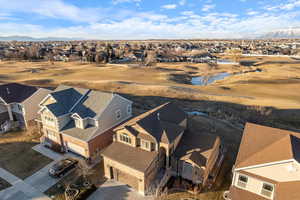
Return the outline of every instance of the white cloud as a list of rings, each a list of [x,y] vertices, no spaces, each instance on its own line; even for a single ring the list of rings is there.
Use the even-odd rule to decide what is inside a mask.
[[[166,14],[161,14],[157,12],[141,12],[126,10],[114,10],[99,8],[80,8],[61,0],[28,0],[25,2],[17,0],[0,0],[1,5],[0,10],[0,35],[26,35],[36,37],[71,37],[93,39],[131,39],[168,38],[172,39],[189,38],[238,38],[245,35],[253,36],[253,33],[258,34],[289,26],[300,26],[300,13],[291,11],[277,12],[267,12],[263,13],[250,9],[246,11],[247,15],[241,16],[233,13],[223,12],[223,13],[211,11],[216,6],[212,4],[207,4],[203,7],[206,12],[202,13],[198,11],[187,10],[180,13],[176,16],[170,16]],[[4,19],[14,16],[13,13],[23,14],[32,13],[37,17],[63,19],[71,21],[80,22],[86,25],[71,25],[67,27],[48,27],[45,25],[36,25],[27,23],[23,24],[21,20],[9,21]],[[168,7],[173,9],[177,8],[177,4],[168,4],[173,6]],[[179,6],[180,2],[177,0]]]
[[[207,12],[215,8],[216,5],[214,4],[207,4],[203,6],[202,9],[203,12]]]
[[[187,0],[180,0],[179,3],[180,6],[184,6],[187,2]]]
[[[165,4],[167,5],[163,5],[162,8],[170,10],[171,9],[176,9],[177,7],[177,5],[175,4]]]
[[[286,10],[287,11],[292,10],[298,7],[300,7],[300,0],[289,0],[289,1],[283,4],[277,5],[271,5],[265,6],[265,9],[269,11],[270,11]]]
[[[8,1],[4,0],[0,0],[1,8],[0,6],[0,11],[3,10],[9,12],[33,13],[37,14],[41,16],[60,19],[64,19],[73,21],[82,22],[93,22],[101,19],[102,14],[99,14],[104,12],[104,9],[96,8],[80,8],[71,4],[66,3],[61,0],[42,0],[44,1],[36,0],[25,0],[27,1],[11,0]]]
[[[259,12],[255,11],[248,11],[246,14],[251,16],[259,14]]]
[[[140,39],[159,38],[163,39],[198,38],[239,38],[243,36],[257,36],[252,33],[260,34],[288,26],[300,26],[300,22],[296,18],[300,13],[278,14],[259,14],[246,17],[241,19],[238,15],[230,13],[209,13],[205,15],[198,15],[190,11],[184,11],[180,17],[171,18],[165,15],[160,15],[153,13],[140,13],[135,16],[126,19],[107,22],[97,22],[86,25],[76,26],[72,26],[65,28],[50,28],[42,26],[38,26],[29,24],[7,23],[0,23],[0,35],[26,35],[36,37],[49,37],[53,36],[60,37],[69,37],[95,39]]]

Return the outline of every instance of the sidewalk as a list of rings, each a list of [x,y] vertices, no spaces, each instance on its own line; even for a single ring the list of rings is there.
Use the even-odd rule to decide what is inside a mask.
[[[35,146],[31,148],[34,150],[51,159],[55,161],[55,160],[59,160],[63,158],[65,156],[62,154],[60,154],[53,151],[52,150],[45,147],[41,144],[37,144],[39,145],[35,145]]]
[[[0,191],[0,199],[3,200],[16,200],[14,199],[23,200],[33,200],[31,199],[38,200],[52,200],[40,191],[25,182],[12,174],[4,169],[0,167],[0,177],[4,179],[12,185],[12,186],[4,190]]]
[[[80,157],[70,153],[62,154],[56,153],[40,144],[39,144],[31,148],[34,150],[53,160],[52,162],[41,169],[37,172],[23,180],[15,176],[6,170],[1,168],[0,169],[0,177],[9,182],[12,186],[4,190],[0,191],[0,200],[52,200],[48,197],[43,193],[46,191],[60,180],[59,178],[53,178],[48,175],[49,168],[58,161],[67,157],[74,157],[78,159],[84,159]]]

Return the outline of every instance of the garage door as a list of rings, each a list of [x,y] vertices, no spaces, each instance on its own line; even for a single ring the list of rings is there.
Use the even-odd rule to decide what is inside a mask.
[[[135,177],[119,170],[117,170],[117,181],[121,182],[122,183],[126,184],[133,188],[133,189],[138,190],[138,178]]]
[[[75,153],[80,155],[85,156],[85,149],[82,147],[73,143],[67,142],[67,147],[68,151],[71,151]]]

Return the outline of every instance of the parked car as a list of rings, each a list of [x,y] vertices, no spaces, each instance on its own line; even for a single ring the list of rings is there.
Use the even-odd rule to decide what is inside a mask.
[[[49,175],[56,178],[58,177],[62,177],[63,176],[71,170],[76,168],[78,164],[78,161],[74,159],[68,158],[61,160],[54,164],[49,170]]]

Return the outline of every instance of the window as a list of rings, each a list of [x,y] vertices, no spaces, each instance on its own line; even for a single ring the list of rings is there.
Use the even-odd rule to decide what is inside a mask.
[[[239,175],[238,181],[237,185],[240,187],[245,188],[247,184],[248,180],[248,177],[243,175]]]
[[[274,188],[273,185],[267,183],[263,183],[263,185],[261,193],[262,195],[268,197],[272,197],[273,192]]]
[[[130,114],[132,113],[132,109],[131,105],[128,105],[127,108],[127,113]]]
[[[121,112],[122,111],[118,110],[116,112],[116,118],[119,119],[121,118]]]
[[[57,137],[55,133],[48,130],[46,130],[47,136],[49,139],[56,141],[57,139]]]
[[[18,109],[19,111],[23,111],[22,106],[19,104],[17,104]]]
[[[145,149],[149,150],[149,142],[145,140],[141,140],[141,146],[144,150]]]
[[[55,125],[55,122],[53,118],[46,116],[44,118],[46,124],[53,126]]]
[[[131,139],[127,134],[123,133],[121,134],[120,135],[120,141],[131,144]]]

